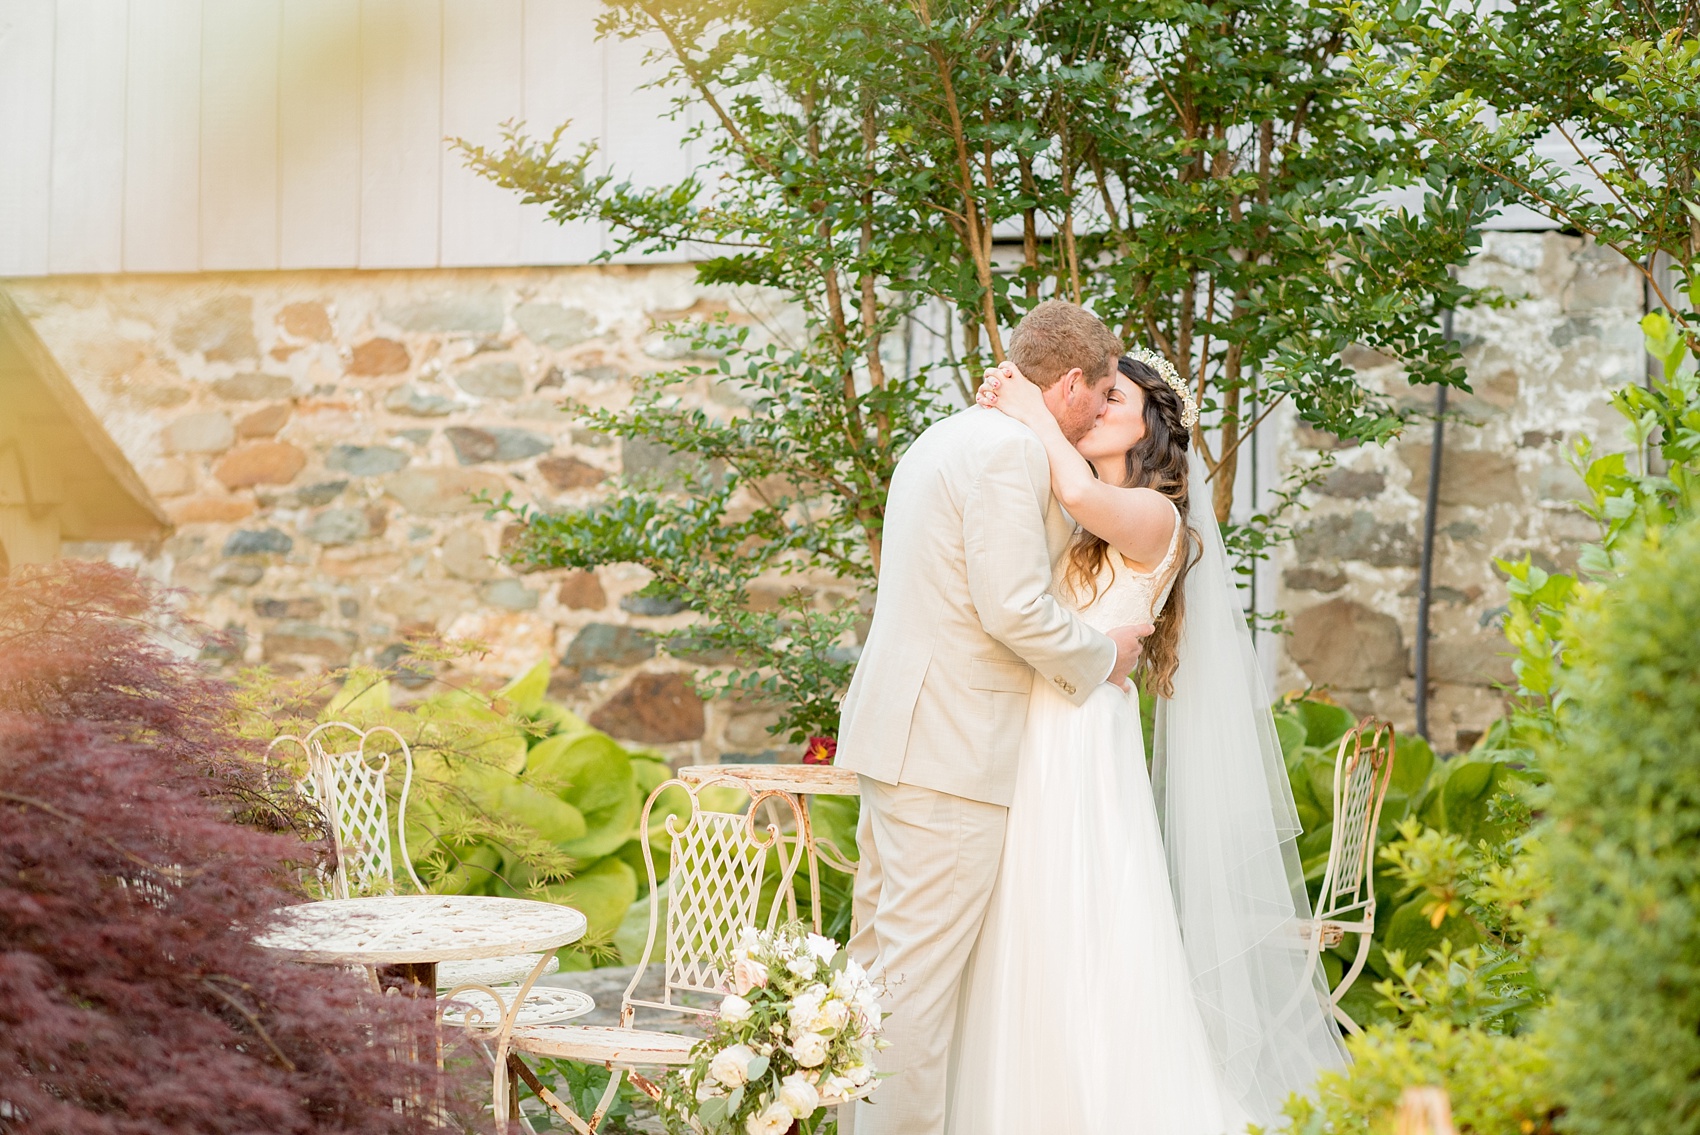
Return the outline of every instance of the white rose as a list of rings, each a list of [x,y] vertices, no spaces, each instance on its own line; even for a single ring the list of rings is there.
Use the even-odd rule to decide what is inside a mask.
[[[792,1035],[796,1036],[811,1030],[814,1020],[818,1016],[825,996],[824,987],[815,986],[797,995],[793,1000],[788,1014]]]
[[[817,1067],[826,1060],[828,1049],[828,1039],[817,1033],[808,1032],[803,1034],[795,1039],[792,1046],[792,1054],[799,1067],[808,1068]]]
[[[719,1007],[719,1015],[722,1020],[732,1024],[740,1023],[749,1019],[752,1013],[752,1005],[742,997],[734,993],[724,997]]]
[[[747,1067],[755,1058],[755,1053],[747,1045],[737,1044],[729,1046],[718,1053],[711,1060],[708,1071],[711,1077],[727,1088],[737,1088],[748,1081]]]
[[[800,1073],[794,1073],[782,1079],[778,1096],[778,1101],[787,1107],[793,1117],[800,1119],[810,1117],[820,1105],[820,1094],[807,1077]]]
[[[803,953],[790,958],[786,963],[786,969],[795,976],[801,978],[807,978],[813,976],[817,971],[819,964],[811,954]]]
[[[830,963],[838,952],[839,946],[837,942],[830,938],[810,932],[806,939],[806,944],[809,951],[822,962]]]
[[[823,1032],[830,1031],[835,1032],[843,1028],[849,1019],[850,1009],[844,1002],[834,999],[825,1002],[816,1016],[811,1030]]]
[[[751,989],[766,986],[769,978],[768,967],[753,959],[745,957],[735,960],[733,970],[733,981],[734,991],[741,996],[748,993]]]
[[[834,1074],[828,1077],[824,1086],[824,1095],[829,1098],[836,1099],[845,1099],[855,1091],[857,1084],[847,1076]]]
[[[845,1001],[855,1001],[860,996],[863,980],[852,976],[847,968],[835,974],[831,987],[831,994]],[[855,962],[848,963],[853,966]]]
[[[750,1116],[745,1123],[745,1129],[748,1135],[785,1135],[792,1125],[794,1117],[790,1109],[782,1103],[775,1101],[758,1113]]]

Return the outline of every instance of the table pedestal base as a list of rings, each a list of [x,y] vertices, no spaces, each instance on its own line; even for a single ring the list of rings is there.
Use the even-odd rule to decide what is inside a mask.
[[[422,962],[375,966],[380,990],[396,989],[405,995],[424,996],[435,1000],[437,984],[437,964],[433,962]]]

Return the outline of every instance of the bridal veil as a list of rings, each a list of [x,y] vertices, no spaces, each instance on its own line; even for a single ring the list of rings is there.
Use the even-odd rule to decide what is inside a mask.
[[[1342,1040],[1328,1008],[1328,989],[1307,929],[1311,911],[1295,842],[1300,829],[1263,681],[1211,507],[1204,464],[1196,452],[1189,455],[1191,502],[1188,523],[1202,540],[1201,552],[1185,580],[1185,604],[1173,699],[1158,699],[1152,781],[1194,993],[1229,1089],[1259,1123],[1272,1123],[1290,1093],[1311,1093],[1319,1071],[1344,1065]]]

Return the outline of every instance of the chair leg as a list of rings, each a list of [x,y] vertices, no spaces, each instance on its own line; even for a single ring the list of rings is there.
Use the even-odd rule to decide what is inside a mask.
[[[1372,933],[1364,932],[1359,935],[1360,941],[1359,948],[1352,964],[1339,983],[1330,994],[1330,1007],[1336,1020],[1352,1035],[1362,1035],[1363,1030],[1353,1019],[1340,1008],[1339,1002],[1361,974],[1365,967],[1372,942]]]
[[[1331,1006],[1333,1016],[1351,1035],[1362,1035],[1363,1029],[1336,1004]]]
[[[540,1100],[569,1124],[572,1129],[582,1135],[593,1135],[600,1122],[605,1103],[588,1123],[569,1105],[544,1086],[517,1054],[510,1052],[507,1057],[509,1074],[524,1082]]]
[[[1355,958],[1351,966],[1331,994],[1331,999],[1336,1005],[1361,974],[1366,964],[1372,941],[1372,932],[1366,931],[1360,934],[1360,944]]]
[[[617,1069],[610,1067],[610,1079],[592,1115],[591,1124],[592,1129],[599,1126],[615,1098],[620,1084],[626,1073],[625,1069]]]

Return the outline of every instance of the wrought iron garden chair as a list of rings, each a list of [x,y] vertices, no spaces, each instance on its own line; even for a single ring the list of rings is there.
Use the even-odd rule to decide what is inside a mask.
[[[1350,1032],[1359,1033],[1362,1029],[1340,1008],[1339,1001],[1359,977],[1367,961],[1375,925],[1376,907],[1373,874],[1381,809],[1391,778],[1395,757],[1395,739],[1392,724],[1365,717],[1341,739],[1337,750],[1333,788],[1334,821],[1329,856],[1311,927],[1312,947],[1315,952],[1338,945],[1348,933],[1360,936],[1354,961],[1329,996],[1334,1017]]]
[[[638,831],[649,832],[650,816],[663,794],[677,789],[689,797],[689,814],[668,816],[663,826],[671,841],[664,924],[657,903],[651,903],[648,939],[639,965],[623,995],[619,1027],[553,1025],[514,1029],[510,1053],[497,1049],[498,1067],[505,1061],[509,1076],[506,1095],[497,1090],[496,1115],[512,1114],[519,1079],[581,1135],[593,1135],[625,1077],[654,1098],[659,1091],[636,1070],[688,1065],[695,1037],[633,1027],[637,1008],[673,1013],[675,1020],[713,1016],[717,1008],[688,1004],[680,995],[693,993],[717,999],[731,990],[730,974],[721,967],[725,957],[752,926],[775,927],[801,856],[778,854],[779,884],[763,920],[759,911],[770,850],[780,847],[781,823],[758,826],[757,813],[771,801],[778,810],[790,809],[801,830],[795,798],[779,791],[753,791],[747,811],[736,813],[705,810],[700,794],[708,787],[739,782],[706,776],[688,781],[672,779],[657,788],[646,803]],[[521,1054],[601,1065],[614,1072],[588,1120],[544,1086],[520,1058]],[[635,993],[651,959],[659,951],[664,973],[660,1001],[644,1000]],[[651,841],[641,843],[652,895],[658,882]]]
[[[414,764],[409,746],[397,731],[384,725],[363,729],[347,723],[332,722],[319,725],[304,736],[284,735],[274,739],[268,751],[290,743],[305,752],[307,772],[299,787],[324,813],[335,850],[335,872],[330,885],[335,899],[370,893],[394,893],[396,886],[394,848],[399,845],[401,866],[420,893],[429,893],[414,869],[406,842],[406,815],[414,777]],[[489,989],[511,997],[518,983],[532,972],[541,956],[533,954],[460,962],[443,962],[438,968],[438,990]],[[531,1024],[557,1020],[586,1011],[586,995],[572,990],[536,987],[528,993],[519,1018]],[[471,1007],[448,1005],[446,1015],[452,1023],[496,1023],[503,1012],[491,1012],[488,1000],[478,1007],[479,991],[470,995]],[[396,811],[403,821],[392,825],[387,782],[395,756],[400,754],[403,778]],[[552,959],[544,972],[555,972],[560,962]]]

